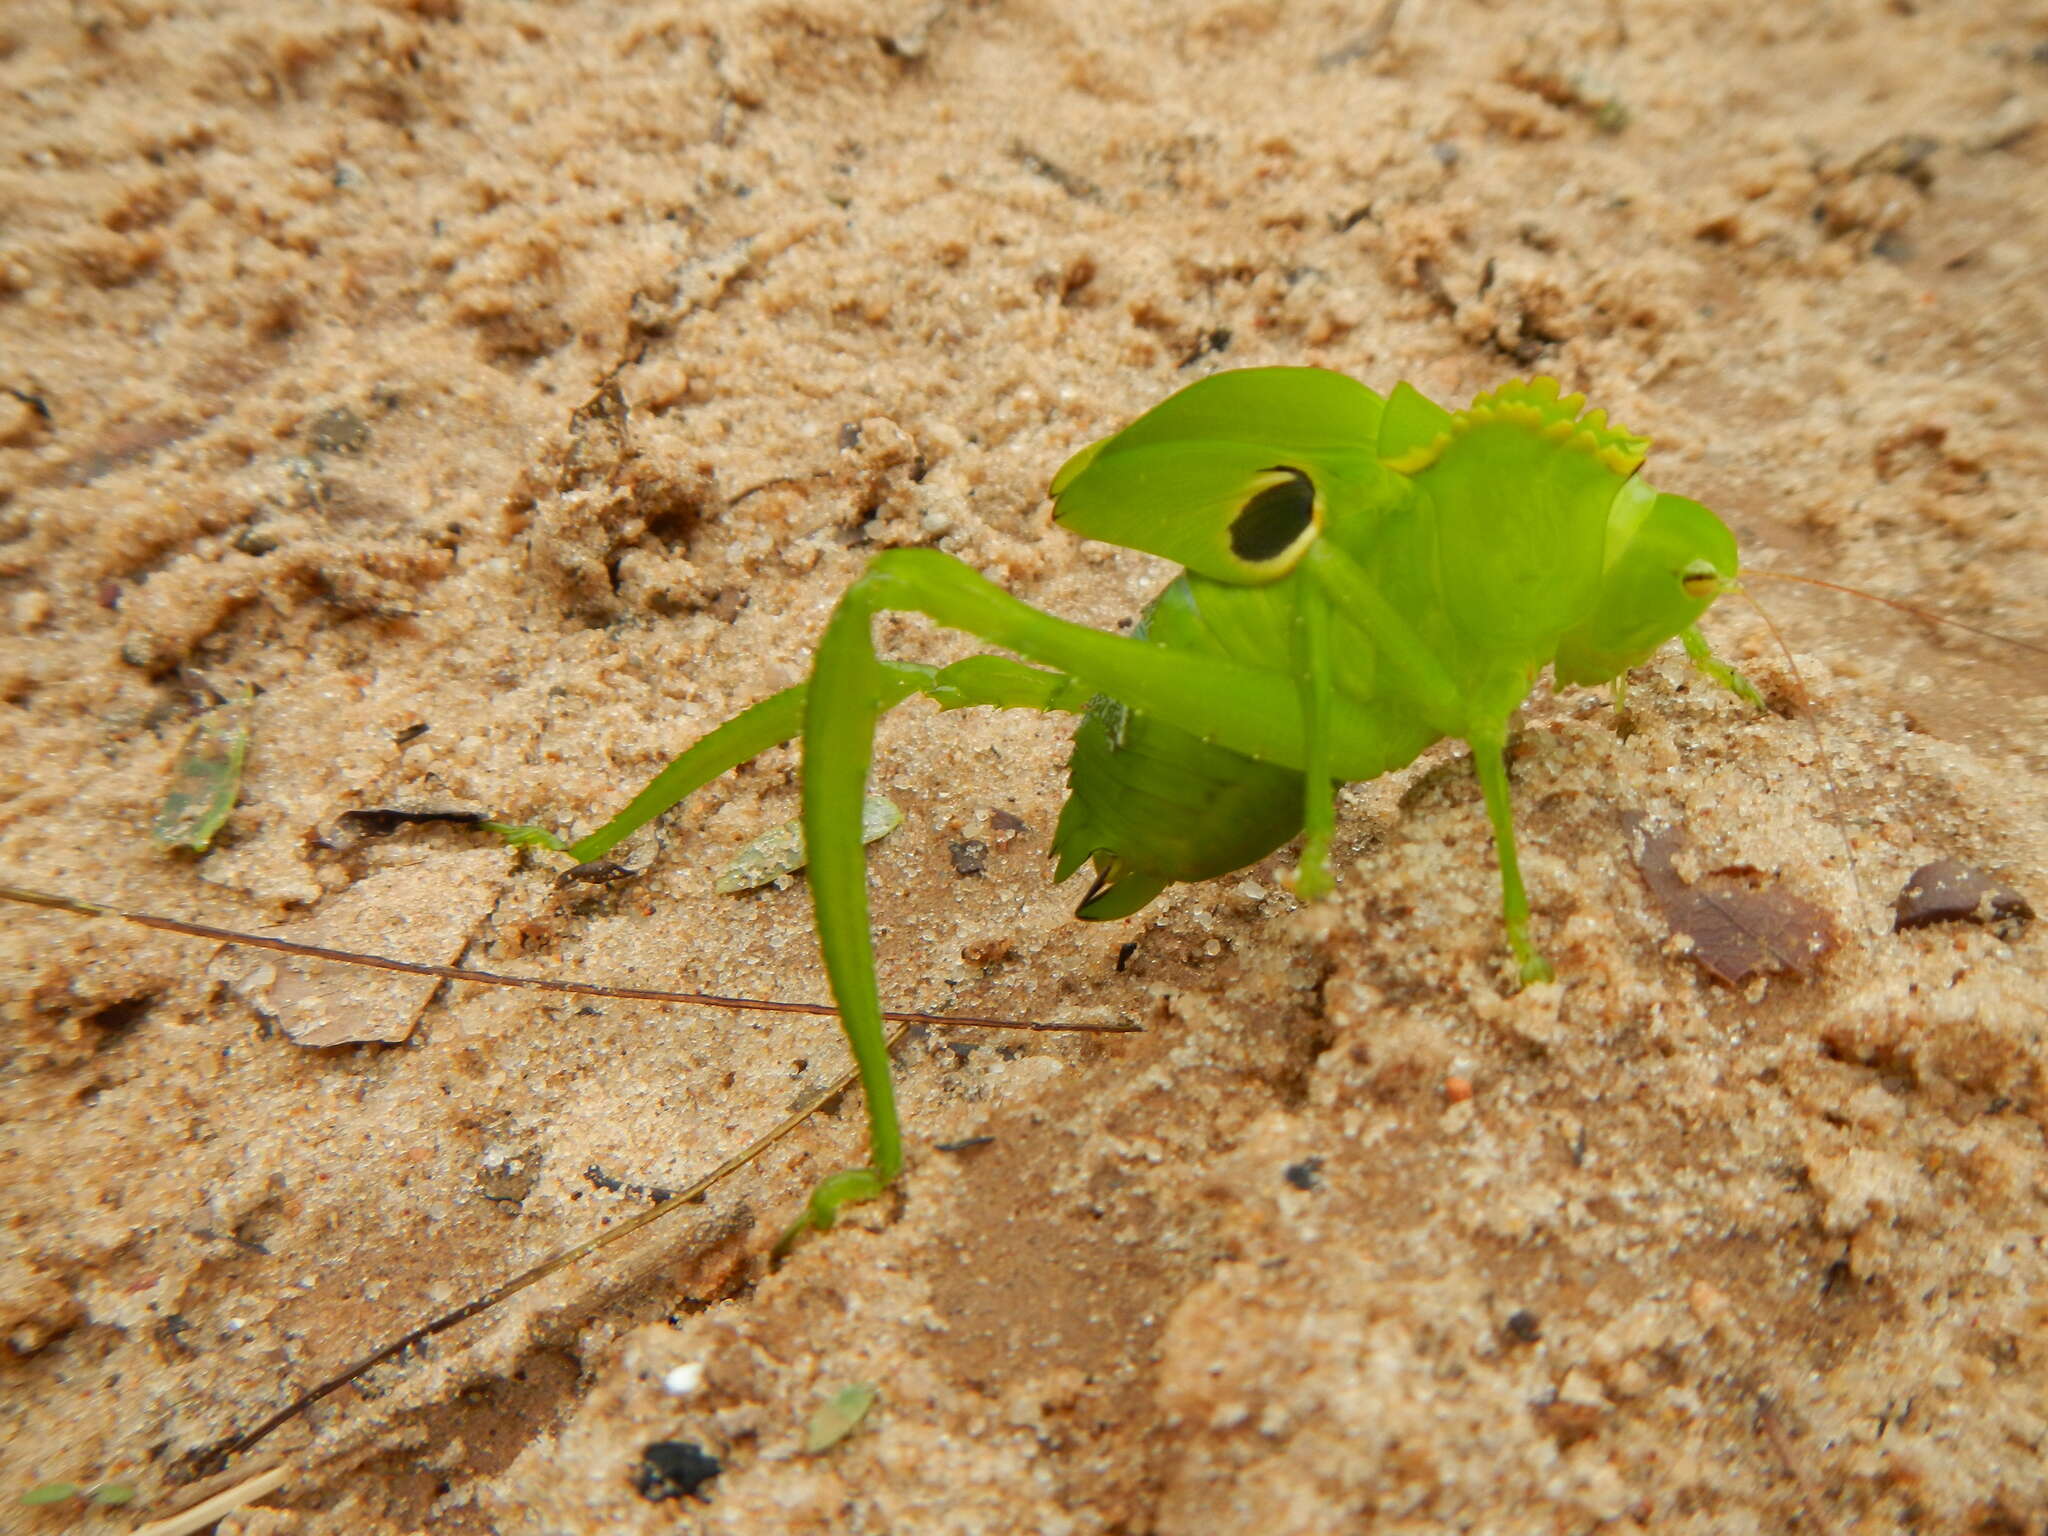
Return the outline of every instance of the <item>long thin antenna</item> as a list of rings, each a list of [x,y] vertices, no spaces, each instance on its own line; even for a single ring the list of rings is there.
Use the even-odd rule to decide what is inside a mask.
[[[736,1010],[837,1017],[838,1009],[830,1004],[751,999],[505,974],[464,967],[415,962],[310,944],[118,908],[108,904],[0,883],[0,899],[90,917],[112,917],[141,927],[243,947],[450,981],[502,986],[619,1000],[686,1004]],[[883,1018],[898,1023],[1040,1032],[1116,1033],[1142,1032],[1142,1026],[1131,1022],[1079,1023],[1026,1021],[908,1011],[886,1011]]]
[[[194,1464],[211,1470],[254,1447],[271,1433],[380,1364],[492,1308],[521,1291],[634,1234],[684,1206],[698,1202],[725,1179],[750,1164],[857,1082],[858,1068],[848,1069],[768,1132],[683,1189],[624,1222],[557,1253],[492,1290],[404,1334],[323,1381],[224,1446],[213,1448],[197,1457]],[[903,1023],[887,1038],[886,1049],[893,1051],[910,1027]]]
[[[1933,625],[1952,627],[1980,637],[2043,655],[2048,655],[2048,646],[2004,634],[1939,613],[1907,601],[1882,595],[1844,584],[1805,575],[1773,571],[1744,569],[1741,580],[1766,579],[1805,585],[1859,598],[1891,608]]]
[[[1843,811],[1844,802],[1830,752],[1808,689],[1789,644],[1769,614],[1752,594],[1738,586],[1737,590],[1765,625],[1786,662],[1807,711],[1806,718],[1812,733],[1817,756],[1830,791],[1831,819],[1843,843],[1859,909],[1868,910],[1868,898],[1862,882],[1853,843]]]

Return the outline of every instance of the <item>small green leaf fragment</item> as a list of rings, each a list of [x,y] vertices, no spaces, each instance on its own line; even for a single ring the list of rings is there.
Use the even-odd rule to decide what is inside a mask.
[[[54,1481],[41,1484],[20,1495],[19,1503],[32,1506],[46,1506],[66,1501],[78,1496],[81,1490],[76,1484],[64,1481]]]
[[[538,825],[512,824],[487,820],[481,823],[483,830],[498,836],[511,848],[539,848],[556,852],[568,852],[568,845],[558,834]]]
[[[254,691],[245,683],[237,694],[203,713],[196,721],[184,753],[175,770],[173,782],[152,825],[151,838],[161,849],[186,848],[199,853],[205,852],[236,804],[250,740],[250,715]]]
[[[876,796],[866,796],[863,801],[862,824],[862,840],[864,844],[876,842],[903,824],[904,814],[895,804],[884,798]]]
[[[834,1395],[809,1418],[805,1431],[805,1451],[816,1455],[836,1444],[852,1432],[869,1412],[877,1398],[877,1388],[871,1384],[862,1383],[846,1387]]]
[[[714,891],[720,894],[733,894],[756,889],[805,866],[807,856],[800,816],[787,821],[748,843],[714,880]],[[900,809],[885,798],[871,795],[863,799],[861,839],[864,844],[876,842],[902,824],[904,817]]]
[[[102,1483],[87,1491],[86,1497],[92,1504],[110,1507],[124,1505],[136,1498],[137,1490],[133,1485],[122,1483]]]

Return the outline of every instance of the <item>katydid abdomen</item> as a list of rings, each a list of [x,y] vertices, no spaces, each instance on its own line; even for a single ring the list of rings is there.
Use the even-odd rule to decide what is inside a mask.
[[[1092,858],[1097,876],[1075,913],[1085,920],[1114,920],[1139,911],[1171,884],[1208,880],[1248,867],[1293,839],[1304,828],[1305,778],[1299,768],[1246,756],[1103,694],[1096,696],[1077,729],[1068,771],[1068,796],[1054,838],[1055,880],[1065,880]],[[1269,588],[1236,587],[1184,572],[1149,606],[1134,635],[1180,652],[1257,666],[1292,645],[1292,615]],[[1353,739],[1380,752],[1376,762],[1346,761],[1366,778],[1407,764],[1436,738],[1396,701],[1372,697],[1378,670],[1363,636],[1351,635],[1340,692]]]
[[[1104,695],[1095,696],[1077,728],[1068,770],[1068,794],[1053,840],[1057,881],[1065,880],[1092,858],[1097,876],[1075,912],[1085,920],[1112,920],[1134,914],[1171,884],[1212,878],[1249,866],[1292,839],[1303,827],[1304,780],[1300,770],[1246,757]],[[1182,577],[1151,607],[1135,634],[1197,653],[1215,638],[1200,625],[1187,577]]]

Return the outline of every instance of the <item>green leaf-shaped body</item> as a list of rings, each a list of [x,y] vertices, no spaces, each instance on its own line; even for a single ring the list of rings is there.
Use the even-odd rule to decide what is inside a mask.
[[[1561,684],[1607,681],[1686,629],[1736,572],[1733,537],[1699,504],[1653,492],[1633,479],[1648,446],[1545,378],[1509,384],[1450,413],[1403,384],[1385,401],[1345,376],[1306,368],[1225,372],[1191,386],[1069,462],[1055,479],[1056,519],[1070,529],[1177,560],[1188,568],[1148,612],[1144,637],[1159,645],[1263,669],[1282,690],[1302,683],[1305,605],[1313,585],[1330,605],[1332,777],[1360,781],[1402,766],[1444,735],[1495,741],[1541,667],[1555,663]],[[1303,828],[1303,762],[1258,761],[1105,698],[1078,731],[1055,849],[1062,878],[1093,857],[1098,877],[1079,913],[1092,919],[1129,915],[1171,882],[1209,878],[1256,861]]]

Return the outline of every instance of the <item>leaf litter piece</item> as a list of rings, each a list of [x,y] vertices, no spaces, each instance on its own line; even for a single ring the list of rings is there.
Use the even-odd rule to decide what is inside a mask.
[[[717,876],[712,887],[717,894],[735,894],[765,886],[781,876],[804,867],[807,857],[800,817],[789,820],[748,843]],[[870,795],[863,798],[861,836],[863,844],[874,843],[900,826],[904,818],[900,809],[885,798]]]
[[[325,900],[317,912],[274,930],[279,938],[353,949],[365,948],[442,965],[457,960],[485,921],[505,882],[509,855],[502,849],[433,851],[411,864],[374,872]],[[440,981],[431,977],[371,974],[323,961],[230,950],[212,960],[208,970],[300,1046],[323,1047],[369,1042],[398,1043],[408,1038]]]
[[[389,837],[406,826],[442,824],[460,827],[478,827],[488,825],[489,818],[483,812],[456,810],[410,810],[394,808],[369,808],[345,811],[337,818],[342,824],[366,837]]]
[[[2003,941],[2014,942],[2036,913],[2021,895],[1988,872],[1955,859],[1939,859],[1914,870],[1894,902],[1895,932],[1949,922],[1968,922],[1991,928]]]
[[[1753,872],[1726,869],[1710,872],[1694,883],[1686,881],[1675,868],[1675,860],[1686,844],[1682,834],[1670,825],[1640,812],[1629,812],[1622,818],[1639,870],[1674,935],[1688,941],[1690,955],[1706,972],[1730,986],[1774,972],[1811,979],[1840,941],[1831,914],[1812,902],[1776,886],[1757,886]]]
[[[603,885],[621,882],[640,874],[640,869],[613,860],[596,860],[577,865],[557,876],[555,884],[558,889],[577,884]]]
[[[30,1506],[43,1506],[77,1500],[96,1506],[109,1507],[127,1504],[135,1498],[136,1490],[132,1485],[121,1483],[103,1483],[82,1486],[65,1480],[40,1484],[20,1496],[19,1503]]]
[[[204,854],[237,803],[250,740],[250,716],[255,690],[245,682],[237,692],[201,713],[193,725],[186,747],[175,768],[172,783],[151,826],[151,838],[162,849],[186,848]]]
[[[812,1414],[805,1427],[804,1449],[808,1454],[819,1454],[841,1441],[857,1427],[877,1400],[877,1389],[873,1384],[859,1383],[843,1388]]]

